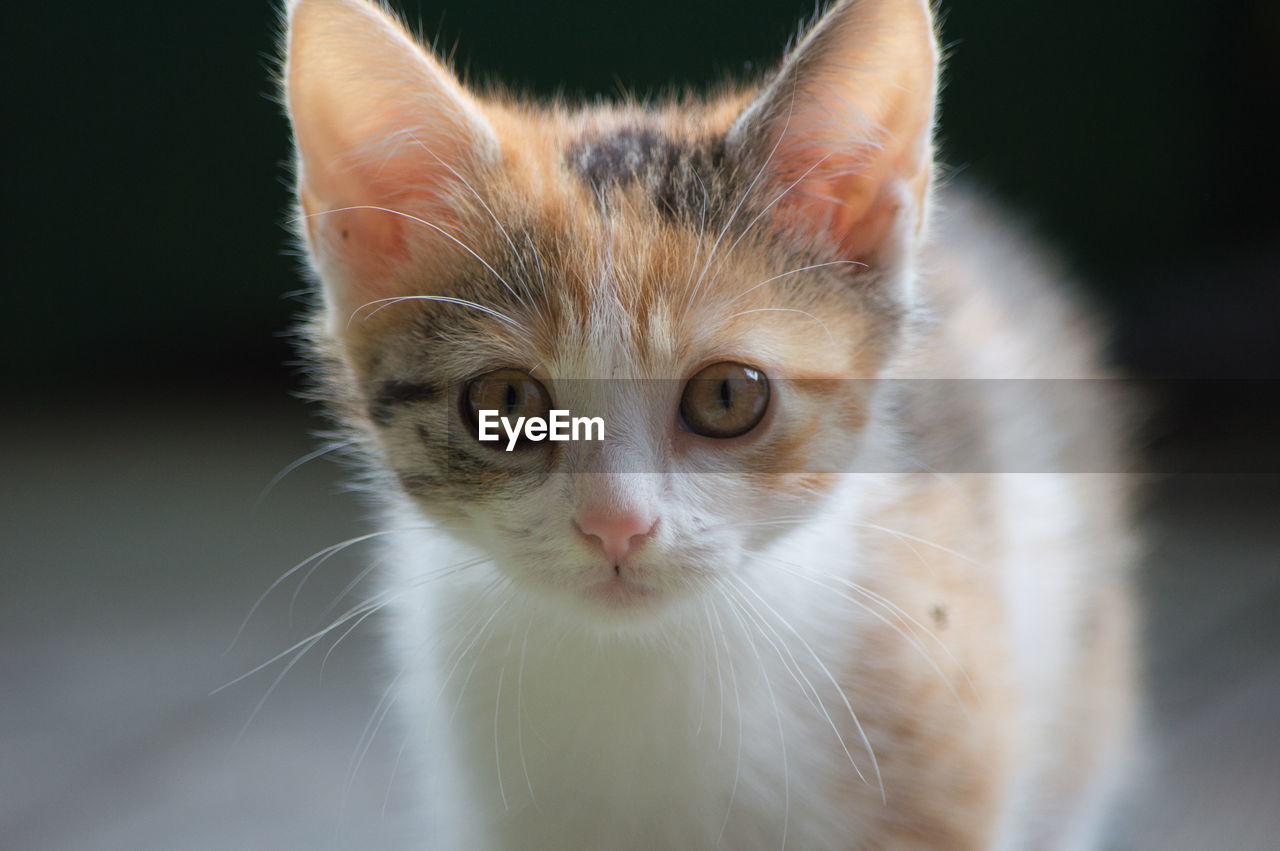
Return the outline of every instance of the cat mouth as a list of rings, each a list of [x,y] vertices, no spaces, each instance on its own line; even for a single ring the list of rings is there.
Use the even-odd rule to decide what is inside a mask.
[[[607,580],[587,586],[584,594],[591,600],[612,609],[633,609],[655,603],[663,597],[663,591],[640,584],[620,576],[615,576]]]

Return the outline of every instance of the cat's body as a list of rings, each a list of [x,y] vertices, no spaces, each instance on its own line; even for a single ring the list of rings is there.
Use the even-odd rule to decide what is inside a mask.
[[[1122,497],[1106,476],[1061,475],[1076,451],[1113,452],[1103,410],[1075,410],[983,379],[1093,375],[1093,343],[1037,265],[981,208],[956,195],[929,230],[935,47],[927,8],[907,0],[838,4],[761,89],[664,107],[543,108],[471,95],[386,18],[356,0],[305,0],[292,8],[287,94],[300,149],[300,197],[327,307],[316,328],[334,406],[364,444],[384,501],[390,553],[385,594],[394,658],[392,686],[422,783],[425,846],[452,848],[1090,848],[1125,755],[1133,689]],[[467,406],[494,397],[520,411],[549,395],[559,407],[604,414],[605,443],[532,444],[507,454],[475,440]],[[720,368],[727,418],[758,402],[730,435],[705,422],[691,377]]]

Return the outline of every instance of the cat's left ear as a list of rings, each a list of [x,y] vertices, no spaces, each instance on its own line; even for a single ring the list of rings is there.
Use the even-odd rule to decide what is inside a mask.
[[[840,0],[807,32],[763,91],[734,122],[725,141],[748,178],[759,173],[758,188],[776,223],[806,248],[814,248],[875,267],[893,263],[919,237],[924,226],[932,168],[932,130],[937,83],[938,53],[931,13],[926,0]]]

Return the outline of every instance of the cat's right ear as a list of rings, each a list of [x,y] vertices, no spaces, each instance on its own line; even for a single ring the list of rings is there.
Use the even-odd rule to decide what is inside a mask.
[[[778,72],[734,123],[726,138],[728,150],[762,186],[774,221],[804,246],[879,268],[891,266],[920,240],[925,222],[932,169],[932,134],[939,53],[928,0],[836,0],[788,55]]]
[[[477,104],[453,74],[418,45],[391,16],[366,0],[295,0],[289,4],[287,50],[284,74],[285,99],[294,130],[297,158],[297,186],[307,243],[324,283],[331,324],[344,326],[355,311],[374,300],[400,295],[398,280],[406,268],[430,258],[457,228],[456,204],[466,176],[498,161],[498,139]]]

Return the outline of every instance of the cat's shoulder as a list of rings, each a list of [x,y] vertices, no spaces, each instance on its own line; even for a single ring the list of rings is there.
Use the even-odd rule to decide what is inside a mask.
[[[955,181],[935,191],[927,244],[918,269],[917,297],[925,321],[933,327],[943,362],[963,366],[962,377],[987,378],[1088,378],[1100,375],[1107,329],[1105,320],[1067,264],[1025,214],[1019,214],[974,185]]]

